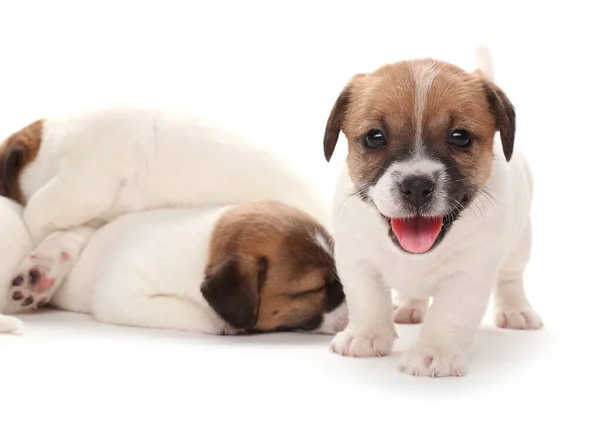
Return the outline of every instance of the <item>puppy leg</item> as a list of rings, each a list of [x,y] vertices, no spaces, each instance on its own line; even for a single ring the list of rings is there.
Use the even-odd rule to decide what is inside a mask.
[[[523,283],[523,275],[530,257],[531,245],[531,227],[528,225],[516,249],[501,268],[493,290],[494,300],[494,319],[497,326],[502,328],[513,329],[533,330],[541,328],[543,324],[542,320],[532,307],[527,299]]]
[[[21,320],[10,316],[0,314],[0,333],[21,333],[24,329],[24,325]]]
[[[81,168],[77,173],[72,173],[75,167],[62,171],[31,197],[23,212],[23,218],[35,242],[38,243],[52,232],[86,224],[101,216],[115,201],[120,186],[118,178],[111,178],[110,174],[103,175],[98,172],[91,172],[87,169]]]
[[[114,289],[106,294],[100,291],[94,296],[92,313],[98,321],[111,324],[159,329],[167,329],[217,335],[234,334],[234,330],[206,308],[201,307],[188,298],[175,295],[159,294],[155,295],[125,296],[116,296]]]
[[[22,262],[12,280],[12,285],[9,290],[9,299],[7,305],[8,311],[16,312],[34,308],[48,303],[52,295],[58,288],[77,260],[83,248],[95,230],[92,226],[81,226],[69,230],[53,232],[43,240],[41,244]]]
[[[416,298],[408,299],[403,297],[394,300],[394,322],[398,324],[417,324],[422,323],[429,305],[429,298]]]
[[[369,357],[386,355],[390,353],[397,334],[393,322],[393,313],[391,295],[391,290],[385,286],[381,277],[375,269],[366,263],[354,263],[348,261],[351,257],[336,253],[336,259],[339,277],[344,286],[349,314],[349,322],[345,330],[337,334],[332,341],[331,350],[345,356],[358,357]]]
[[[400,370],[410,375],[435,377],[450,376],[464,376],[467,372],[466,352],[473,343],[474,337],[484,316],[493,282],[497,269],[479,269],[474,267],[466,270],[469,274],[460,273],[442,281],[434,294],[433,302],[424,320],[421,333],[416,345],[403,353],[400,364]]]

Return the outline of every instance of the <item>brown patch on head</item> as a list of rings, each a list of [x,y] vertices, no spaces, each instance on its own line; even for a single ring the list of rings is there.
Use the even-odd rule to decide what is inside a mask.
[[[259,331],[288,330],[314,330],[321,324],[324,314],[333,310],[344,301],[343,291],[337,277],[332,256],[333,242],[326,230],[308,215],[296,209],[274,202],[261,202],[235,206],[225,213],[217,223],[213,232],[208,264],[201,290],[206,300],[224,320],[236,328]]]
[[[506,159],[510,160],[514,144],[515,124],[514,108],[504,93],[491,81],[484,78],[479,72],[469,73],[449,63],[428,59],[399,62],[381,67],[372,73],[355,76],[339,96],[331,112],[325,132],[324,145],[326,159],[330,160],[336,145],[339,132],[343,131],[349,143],[348,162],[349,174],[359,190],[374,183],[391,162],[406,160],[419,151],[423,152],[456,167],[464,178],[475,188],[481,188],[490,175],[493,155],[492,144],[496,131],[500,132]],[[468,150],[458,150],[449,143],[450,134],[456,129],[463,129],[469,132],[472,142]],[[385,145],[378,148],[369,148],[365,140],[372,129],[380,130],[385,140]]]
[[[0,195],[10,198],[24,205],[24,199],[19,182],[21,173],[25,167],[35,159],[38,153],[42,139],[44,120],[39,120],[34,122],[10,136],[0,144]]]

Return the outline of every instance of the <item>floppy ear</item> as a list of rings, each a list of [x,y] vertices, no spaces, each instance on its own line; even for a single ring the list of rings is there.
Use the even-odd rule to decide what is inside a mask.
[[[260,292],[266,278],[268,263],[265,258],[257,259],[233,255],[220,264],[209,268],[206,276],[201,285],[201,292],[208,303],[220,317],[233,327],[246,330],[253,328],[258,320],[260,300]]]
[[[492,81],[484,79],[483,83],[489,105],[495,117],[497,129],[500,133],[504,154],[507,161],[511,159],[513,152],[516,128],[516,116],[515,109],[511,102],[503,91]]]
[[[6,149],[0,157],[0,195],[13,199],[18,201],[20,193],[18,183],[18,176],[22,168],[25,156],[23,148],[17,143],[12,145],[8,145]]]
[[[353,86],[353,82],[349,82],[339,95],[330,113],[327,123],[323,142],[324,146],[324,152],[326,160],[330,161],[338,140],[347,109],[351,98],[351,90]]]

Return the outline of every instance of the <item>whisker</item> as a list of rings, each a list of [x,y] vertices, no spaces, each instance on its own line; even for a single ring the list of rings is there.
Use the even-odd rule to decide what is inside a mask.
[[[474,215],[476,216],[479,222],[479,223],[484,224],[485,218],[485,216],[480,206],[477,202],[477,198],[479,197],[477,197],[472,201],[472,205],[479,211],[479,215],[481,216],[481,220],[480,220],[478,215],[476,214],[474,208],[473,211]]]
[[[482,189],[479,194],[478,197],[484,198],[492,205],[497,207],[497,209],[500,209],[500,202],[491,194],[486,190]]]

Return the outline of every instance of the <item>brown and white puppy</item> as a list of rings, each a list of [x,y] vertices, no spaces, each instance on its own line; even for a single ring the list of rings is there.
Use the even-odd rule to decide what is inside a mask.
[[[494,289],[497,325],[517,329],[538,329],[543,323],[529,304],[523,286],[523,274],[530,255],[531,233],[529,213],[532,194],[532,178],[527,164],[521,153],[513,151],[515,136],[515,110],[507,96],[492,80],[492,59],[486,47],[477,50],[477,70],[469,72],[447,62],[430,59],[404,61],[384,66],[372,73],[356,75],[340,94],[331,112],[324,138],[325,157],[330,160],[341,130],[348,140],[348,157],[338,182],[334,210],[335,258],[349,306],[350,322],[346,330],[335,337],[331,348],[342,355],[359,356],[384,355],[390,353],[396,335],[389,289],[396,289],[400,298],[394,321],[400,323],[423,323],[420,339],[414,347],[403,354],[400,367],[409,374],[433,376],[462,375],[467,371],[466,354],[484,314],[490,293]]]
[[[123,214],[161,208],[191,208],[242,204],[257,201],[272,200],[300,209],[327,226],[328,213],[322,198],[301,179],[294,170],[269,149],[222,125],[200,117],[171,110],[128,107],[113,107],[84,111],[34,122],[12,135],[0,144],[0,193],[25,205],[23,218],[36,244],[34,252],[23,261],[15,274],[10,293],[13,298],[13,308],[25,310],[48,302],[76,261],[87,241],[98,227]]]
[[[274,202],[258,202],[234,206],[198,209],[164,209],[141,212],[119,217],[101,228],[91,237],[79,260],[53,298],[51,305],[66,310],[91,314],[97,319],[106,323],[217,334],[282,331],[295,331],[332,334],[344,328],[347,322],[347,312],[343,290],[336,274],[333,256],[333,241],[325,229],[305,212]]]

